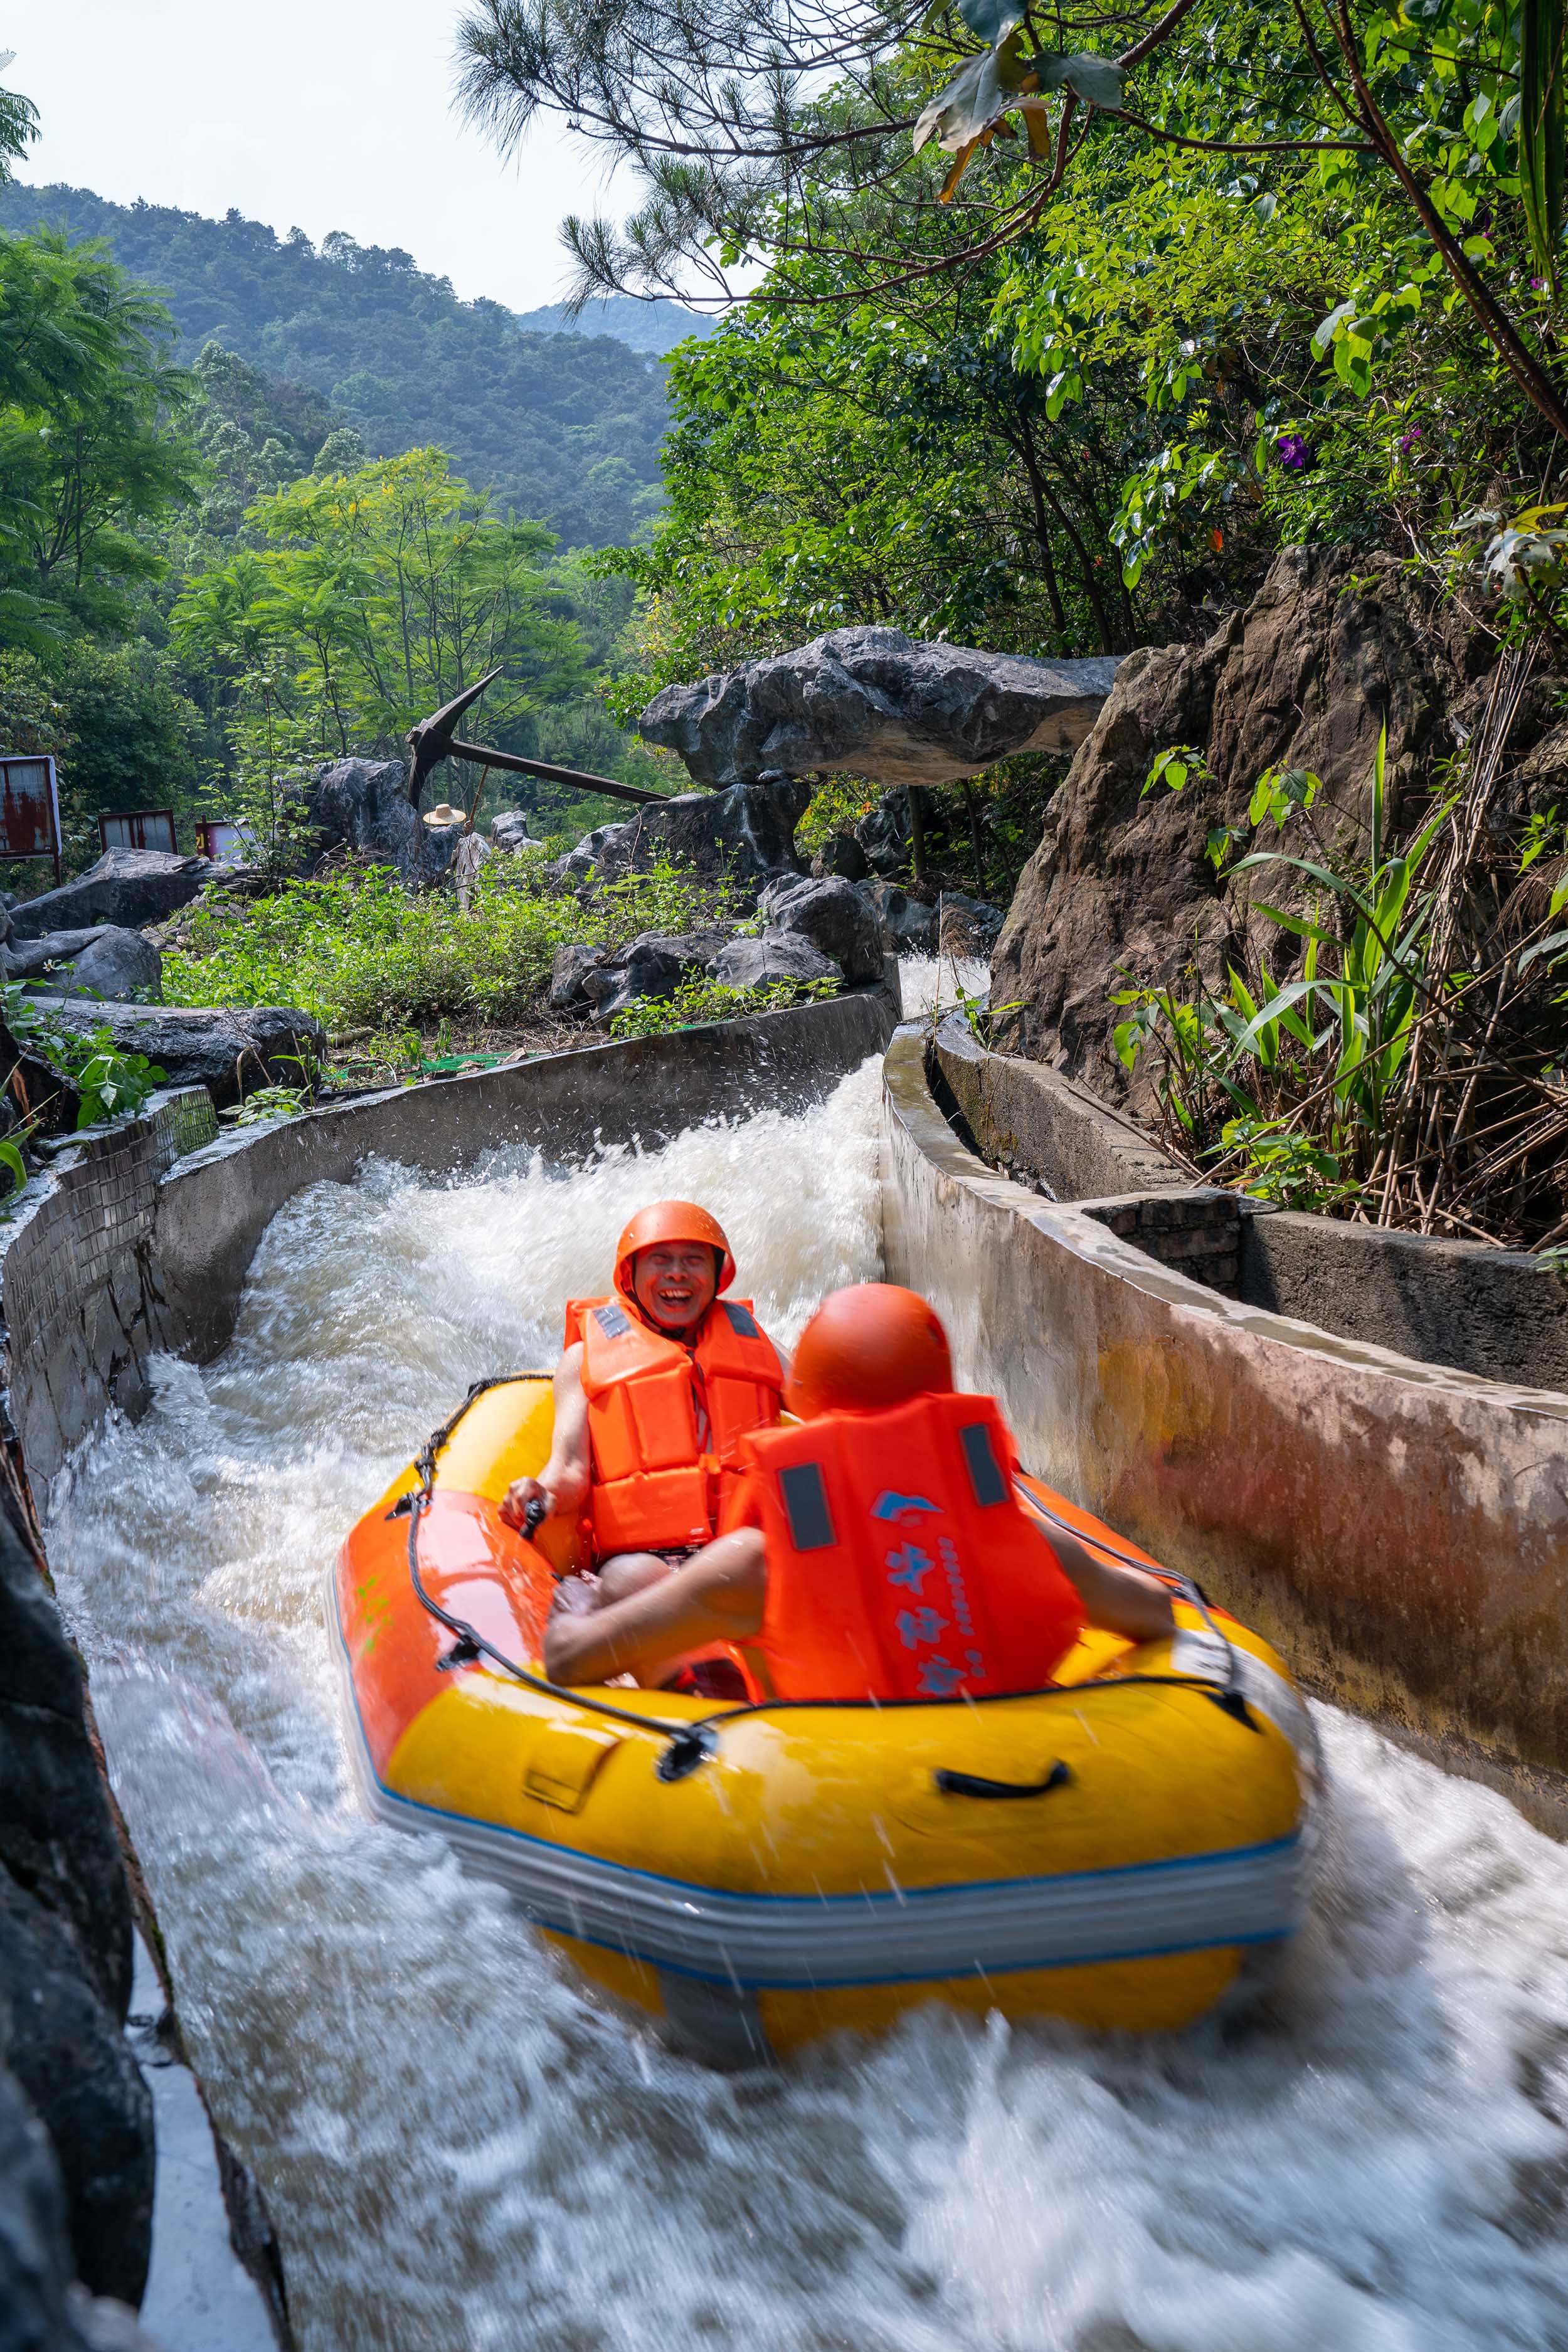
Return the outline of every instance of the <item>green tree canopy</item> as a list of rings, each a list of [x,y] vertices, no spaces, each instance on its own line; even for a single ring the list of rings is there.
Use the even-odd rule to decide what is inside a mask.
[[[47,233],[27,239],[0,236],[0,642],[38,645],[58,635],[65,624],[113,627],[129,619],[131,592],[164,568],[144,533],[193,496],[197,475],[194,451],[169,425],[188,394],[187,381],[166,357],[172,329],[163,306],[119,271],[100,249]]]
[[[307,476],[256,503],[247,517],[248,545],[189,582],[172,615],[180,646],[221,668],[247,700],[260,695],[289,721],[296,748],[328,757],[397,743],[410,726],[490,668],[502,672],[487,702],[487,723],[493,728],[582,694],[589,681],[588,654],[574,621],[557,614],[542,564],[553,541],[542,525],[502,520],[453,471],[445,452],[422,449],[342,475]]]

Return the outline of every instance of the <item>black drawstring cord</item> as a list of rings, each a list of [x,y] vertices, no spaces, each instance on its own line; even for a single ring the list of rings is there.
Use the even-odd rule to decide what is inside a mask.
[[[446,1670],[485,1657],[524,1686],[617,1723],[655,1733],[668,1743],[656,1769],[660,1780],[680,1780],[717,1751],[717,1738],[709,1718],[684,1725],[654,1718],[587,1696],[580,1690],[557,1685],[512,1661],[465,1620],[457,1617],[431,1597],[423,1581],[418,1559],[418,1526],[431,1502],[437,1457],[469,1409],[489,1389],[519,1380],[549,1376],[521,1372],[475,1381],[459,1409],[428,1438],[414,1462],[420,1482],[418,1489],[401,1499],[391,1517],[405,1511],[409,1518],[407,1554],[412,1588],[422,1607],[457,1636],[456,1648],[437,1664]]]
[[[1079,1542],[1114,1560],[1146,1575],[1153,1573],[1173,1587],[1201,1618],[1207,1631],[1224,1648],[1228,1666],[1224,1691],[1205,1685],[1216,1703],[1249,1728],[1256,1728],[1241,1685],[1239,1652],[1217,1623],[1204,1595],[1194,1580],[1175,1571],[1152,1567],[1149,1561],[1137,1559],[1107,1540],[1087,1535],[1040,1500],[1020,1475],[1015,1472],[1015,1485],[1031,1510]]]

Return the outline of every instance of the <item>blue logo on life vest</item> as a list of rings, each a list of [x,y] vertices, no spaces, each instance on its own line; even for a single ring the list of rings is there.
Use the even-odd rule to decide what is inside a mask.
[[[872,1518],[883,1521],[900,1522],[921,1513],[938,1514],[941,1507],[924,1496],[902,1495],[894,1490],[884,1490],[877,1498],[871,1508]]]

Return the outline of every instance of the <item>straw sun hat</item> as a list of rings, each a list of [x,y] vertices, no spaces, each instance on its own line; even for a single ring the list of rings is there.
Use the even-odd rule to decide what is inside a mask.
[[[432,828],[465,825],[468,821],[466,813],[444,802],[423,813],[423,822]]]

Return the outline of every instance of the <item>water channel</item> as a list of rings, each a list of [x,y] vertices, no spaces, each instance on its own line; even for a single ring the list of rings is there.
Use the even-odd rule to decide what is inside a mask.
[[[565,1172],[507,1150],[448,1185],[384,1163],[298,1196],[275,1221],[255,1262],[233,1345],[205,1370],[165,1359],[147,1418],[108,1427],[79,1458],[57,1503],[50,1550],[170,1949],[187,2039],[221,2125],[260,2177],[281,2239],[302,2352],[1552,2352],[1568,2342],[1568,1875],[1562,1853],[1496,1795],[1443,1776],[1343,1716],[1320,1716],[1335,1795],[1319,1906],[1281,1986],[1256,2015],[1173,2040],[1108,2042],[921,2012],[882,2043],[821,2049],[777,2074],[724,2076],[679,2057],[574,1979],[491,1888],[464,1880],[442,1847],[367,1823],[353,1799],[321,1605],[322,1579],[344,1530],[477,1375],[551,1361],[564,1296],[602,1288],[615,1234],[635,1204],[663,1192],[700,1197],[721,1214],[768,1328],[791,1339],[825,1289],[879,1272],[876,1064],[868,1063],[813,1112],[694,1131],[647,1159],[624,1152]]]

